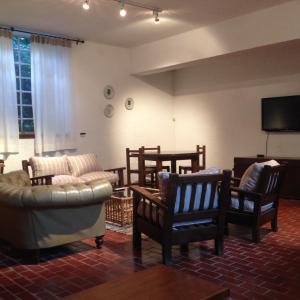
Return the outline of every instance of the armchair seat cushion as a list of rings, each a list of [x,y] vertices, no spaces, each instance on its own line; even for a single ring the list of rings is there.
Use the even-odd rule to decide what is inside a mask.
[[[101,171],[98,171],[94,172],[90,172],[83,175],[78,178],[84,182],[88,182],[97,179],[101,180],[106,180],[110,182],[110,183],[114,183],[118,181],[119,179],[117,174],[111,172]]]
[[[249,212],[253,213],[254,209],[254,202],[250,200],[245,199],[244,202],[244,210],[245,212]],[[231,199],[231,209],[235,209],[238,210],[239,208],[239,201],[238,196],[232,196]],[[263,206],[261,206],[261,212],[264,212],[272,208],[273,207],[273,203],[270,203]]]
[[[189,227],[189,228],[193,226],[201,225],[210,224],[213,222],[213,219],[208,218],[208,219],[195,220],[191,221],[177,222],[173,224],[173,230],[177,230],[182,228]]]

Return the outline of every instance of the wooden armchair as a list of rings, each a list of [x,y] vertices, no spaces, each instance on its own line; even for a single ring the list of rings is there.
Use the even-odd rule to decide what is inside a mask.
[[[196,152],[198,152],[199,156],[199,165],[197,171],[202,170],[204,170],[206,167],[206,147],[204,144],[203,146],[197,145],[196,148]],[[192,167],[190,166],[179,166],[179,174],[187,174],[188,172],[192,172]]]
[[[178,244],[185,247],[191,242],[211,239],[215,239],[215,250],[218,255],[223,255],[223,245],[224,227],[226,207],[229,193],[231,171],[224,171],[223,174],[213,175],[185,175],[171,174],[165,186],[162,190],[161,197],[151,193],[144,188],[137,186],[132,186],[134,203],[133,210],[133,248],[138,251],[141,247],[141,233],[144,233],[162,245],[162,251],[163,263],[167,264],[171,262],[171,255],[172,245]],[[164,190],[167,190],[164,196]]]
[[[267,222],[271,222],[272,231],[277,232],[277,219],[279,199],[279,195],[285,172],[286,166],[282,165],[277,166],[264,166],[254,191],[246,191],[236,186],[230,188],[231,194],[230,204],[226,216],[226,222],[241,225],[247,226],[252,228],[252,238],[254,242],[260,242],[260,227]],[[226,227],[228,229],[227,224]]]

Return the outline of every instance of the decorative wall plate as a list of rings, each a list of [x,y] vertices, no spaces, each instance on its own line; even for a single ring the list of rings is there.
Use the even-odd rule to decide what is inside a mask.
[[[108,86],[105,86],[104,91],[103,89],[104,97],[107,99],[113,99],[113,98],[115,94],[114,88],[110,85],[106,85]]]
[[[134,99],[132,98],[127,98],[125,101],[125,106],[127,110],[132,110],[134,107]]]
[[[104,114],[107,118],[111,118],[112,117],[114,113],[114,109],[113,105],[109,104],[105,106],[104,110]]]

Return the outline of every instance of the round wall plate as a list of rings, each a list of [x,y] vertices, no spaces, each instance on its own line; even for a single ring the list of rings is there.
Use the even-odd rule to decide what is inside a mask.
[[[113,105],[109,104],[105,106],[104,110],[104,114],[107,118],[111,118],[112,117],[114,113],[114,109]]]
[[[127,98],[125,101],[125,106],[127,110],[132,110],[134,107],[134,99],[132,98]]]
[[[107,99],[113,99],[113,98],[115,94],[114,88],[110,85],[106,85],[108,86],[105,86],[104,91],[103,89],[104,97]]]

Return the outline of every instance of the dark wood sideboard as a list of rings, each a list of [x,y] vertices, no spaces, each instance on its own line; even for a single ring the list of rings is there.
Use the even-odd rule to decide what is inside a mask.
[[[258,157],[252,156],[254,157],[234,157],[234,173],[235,177],[241,177],[248,166],[255,162],[262,162],[267,161],[273,159],[277,161],[281,164],[287,164],[287,171],[283,185],[281,195],[281,197],[285,198],[289,198],[296,199],[300,200],[300,158],[282,157]]]

